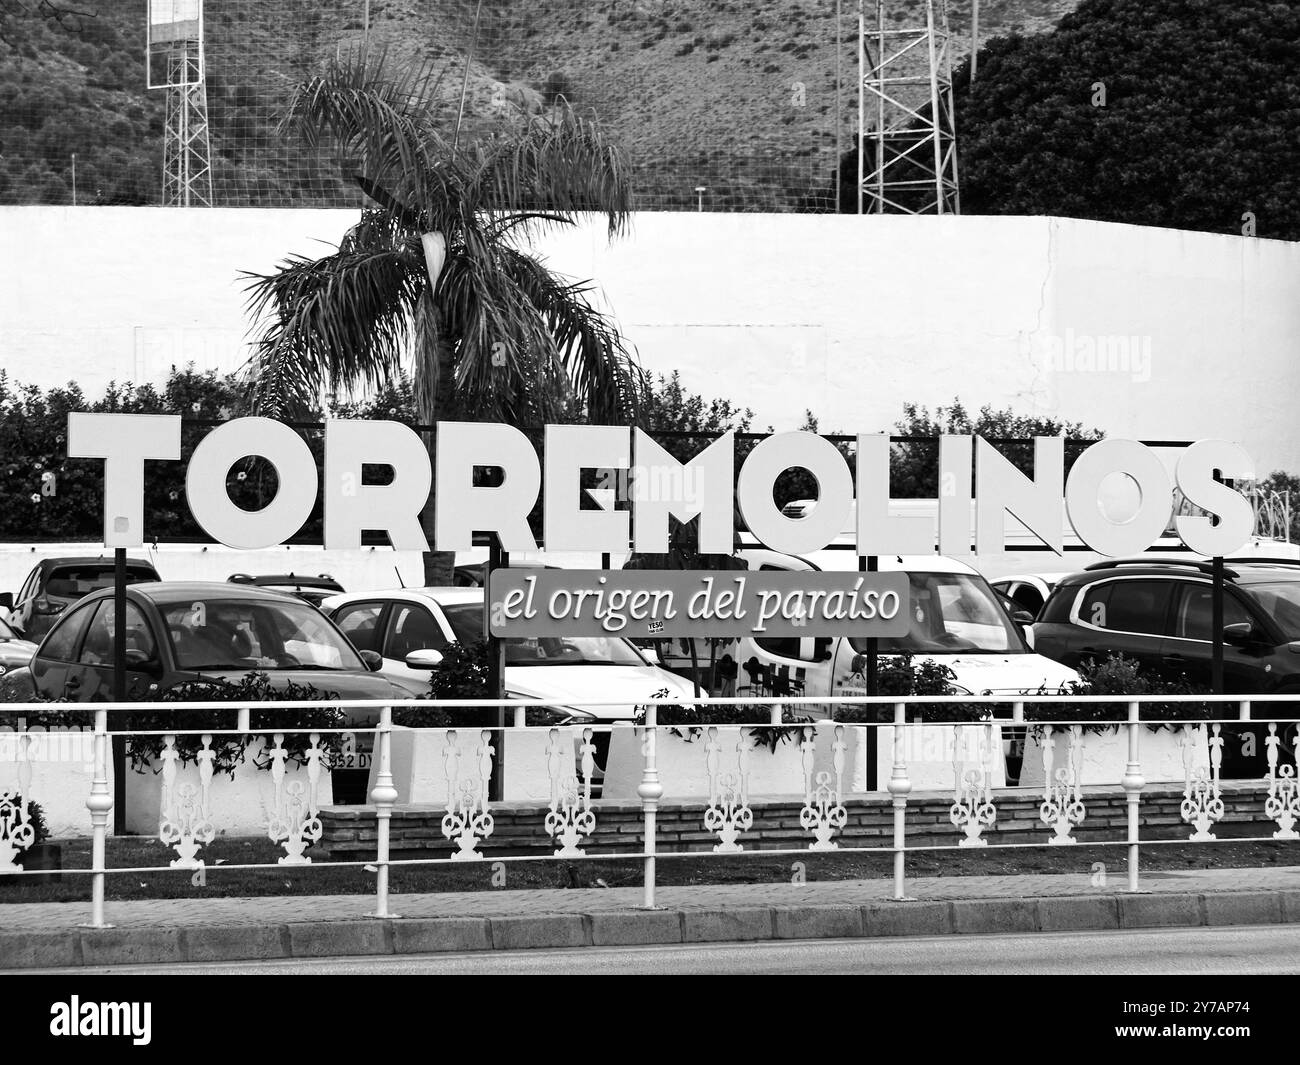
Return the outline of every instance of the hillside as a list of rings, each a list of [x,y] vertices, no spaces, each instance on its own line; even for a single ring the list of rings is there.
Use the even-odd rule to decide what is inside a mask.
[[[837,33],[834,2],[785,0],[506,0],[484,4],[476,37],[473,0],[371,0],[370,41],[402,55],[429,60],[444,73],[439,90],[447,125],[453,124],[471,38],[476,50],[470,66],[467,124],[477,130],[546,106],[557,93],[619,134],[635,161],[639,205],[653,209],[693,208],[700,185],[708,208],[762,210],[827,209],[837,146],[847,149],[857,122],[856,4],[845,0]],[[144,90],[144,0],[80,0],[73,6],[87,16],[55,21],[35,16],[17,0],[0,0],[0,203],[71,203],[74,152],[78,203],[150,203],[159,201],[165,92]],[[280,141],[274,127],[290,88],[336,48],[353,46],[362,36],[362,0],[207,0],[208,101],[216,202],[221,205],[314,206],[356,204],[359,194],[341,184],[329,158]],[[1043,32],[1076,6],[1075,0],[986,0],[981,5],[981,36]],[[955,59],[969,46],[969,0],[950,6]],[[919,0],[891,4],[899,18],[918,18]]]

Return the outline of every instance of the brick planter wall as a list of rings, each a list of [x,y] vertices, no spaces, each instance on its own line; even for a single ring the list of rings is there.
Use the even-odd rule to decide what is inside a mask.
[[[544,828],[545,805],[504,803],[491,806],[496,829],[478,848],[487,856],[550,852],[556,848]],[[323,837],[312,852],[346,861],[375,857],[376,821],[373,805],[322,808]],[[394,809],[390,833],[392,858],[449,858],[451,850],[441,831],[442,806],[413,805]],[[804,849],[813,837],[799,826],[800,801],[751,801],[754,825],[738,839],[745,849]],[[1009,790],[996,794],[997,822],[982,835],[992,844],[1046,842],[1053,833],[1039,819],[1040,793]],[[1219,838],[1270,837],[1277,826],[1262,813],[1267,788],[1255,781],[1224,781],[1221,788],[1226,812],[1215,831]],[[643,845],[640,805],[595,802],[596,832],[579,844],[590,854],[641,854]],[[888,795],[847,800],[848,822],[835,839],[842,847],[888,847],[892,841],[893,812]],[[718,836],[703,829],[704,803],[661,805],[658,815],[657,848],[666,851],[711,851]],[[951,846],[962,837],[949,821],[950,794],[912,794],[907,807],[907,846]],[[1087,817],[1072,833],[1082,843],[1126,839],[1127,807],[1121,788],[1083,788]],[[1180,819],[1181,788],[1152,787],[1142,792],[1141,835],[1144,840],[1186,839],[1193,830]]]

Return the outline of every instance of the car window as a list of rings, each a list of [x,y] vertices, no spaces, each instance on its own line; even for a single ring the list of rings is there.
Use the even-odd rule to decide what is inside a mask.
[[[39,657],[64,662],[73,662],[81,633],[96,606],[92,604],[74,610],[55,625],[40,648]]]
[[[1080,621],[1095,627],[1120,632],[1160,635],[1165,634],[1165,621],[1175,582],[1168,580],[1119,580],[1104,583],[1091,589],[1085,594],[1079,610]]]
[[[1210,641],[1213,635],[1212,618],[1212,587],[1188,583],[1182,588],[1175,614],[1173,634],[1176,638],[1193,640]],[[1225,626],[1243,623],[1253,624],[1253,620],[1244,606],[1230,595],[1225,594],[1223,605],[1223,621]]]
[[[982,578],[972,575],[953,573],[909,572],[909,631],[906,636],[881,638],[878,649],[881,653],[948,654],[960,652],[975,653],[1022,653],[1026,650],[1021,636],[1002,608],[995,594]],[[866,653],[866,637],[850,637],[855,652]]]
[[[78,598],[113,585],[115,577],[114,563],[101,564],[82,564],[67,566],[56,566],[51,572],[46,582],[45,590],[48,595],[64,598]],[[152,569],[128,566],[126,570],[126,584],[157,581],[157,575]]]
[[[77,661],[86,665],[111,665],[113,661],[115,626],[115,615],[113,599],[105,599],[100,601],[87,630]],[[156,645],[144,617],[135,605],[128,602],[126,606],[126,635],[125,646],[127,651],[143,652],[145,658],[156,658]]]
[[[1300,582],[1290,580],[1247,585],[1246,592],[1251,598],[1280,629],[1289,642],[1300,638]]]
[[[505,639],[504,644],[505,662],[507,666],[526,666],[533,667],[575,665],[597,665],[642,666],[646,664],[634,647],[622,637],[523,637]]]
[[[163,609],[164,621],[180,669],[201,671],[257,669],[262,670],[329,669],[365,670],[354,649],[318,610],[300,601],[250,601],[208,597],[190,602],[168,603]]]
[[[24,601],[32,595],[36,582],[39,571],[39,567],[35,567],[29,574],[24,582],[17,598],[17,601]]]
[[[395,603],[391,612],[384,643],[383,655],[387,658],[401,660],[414,651],[430,649],[441,650],[447,646],[448,642],[440,627],[427,609],[413,604]]]
[[[1021,608],[1036,616],[1044,605],[1044,598],[1034,586],[1028,583],[1013,582],[1006,594]]]
[[[799,658],[800,642],[799,637],[758,637],[754,641],[758,647],[770,654],[781,657],[795,659]]]
[[[352,603],[339,609],[334,618],[336,623],[359,650],[379,651],[379,622],[384,606],[381,602]]]
[[[470,646],[484,639],[484,612],[482,602],[474,603],[447,605],[440,604],[444,617],[451,628],[456,641],[464,646]]]

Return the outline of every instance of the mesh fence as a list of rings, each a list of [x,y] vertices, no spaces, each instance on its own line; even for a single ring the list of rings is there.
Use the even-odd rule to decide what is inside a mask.
[[[438,89],[441,111],[454,123],[464,86],[466,127],[477,134],[526,114],[543,112],[561,95],[582,114],[593,115],[625,145],[633,162],[637,205],[652,210],[830,211],[835,207],[837,154],[851,149],[857,122],[857,4],[850,0],[375,0],[206,0],[205,9],[206,97],[214,202],[218,206],[353,206],[361,195],[342,180],[331,157],[283,138],[276,127],[292,88],[338,49],[354,48],[365,37],[402,59],[428,59],[443,73]],[[161,203],[169,89],[145,89],[146,0],[0,0],[0,203]],[[1014,28],[1035,29],[1060,14],[1061,0],[1041,0],[1041,20],[1028,0],[985,0],[981,12],[982,37]],[[948,5],[957,54],[967,51],[970,16],[969,0]],[[925,20],[922,0],[890,3],[890,16],[901,25]]]

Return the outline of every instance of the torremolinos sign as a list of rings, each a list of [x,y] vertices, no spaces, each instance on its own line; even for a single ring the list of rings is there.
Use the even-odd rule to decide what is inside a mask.
[[[1248,541],[1254,521],[1249,501],[1220,481],[1253,478],[1250,456],[1236,443],[1204,439],[1181,450],[1172,478],[1152,450],[1135,441],[1108,438],[1086,448],[1065,476],[1064,438],[1036,438],[1033,477],[1025,475],[984,439],[960,435],[939,438],[937,518],[889,515],[889,437],[877,434],[857,436],[855,471],[836,447],[814,433],[777,433],[756,444],[736,471],[734,436],[726,433],[682,464],[641,430],[624,426],[546,426],[542,460],[525,434],[504,423],[438,423],[433,545],[420,524],[435,476],[421,435],[398,422],[338,419],[325,422],[323,478],[305,441],[290,426],[252,416],[215,427],[195,448],[185,475],[188,504],[195,521],[218,542],[243,550],[277,546],[300,531],[322,492],[325,549],[358,548],[363,532],[383,532],[397,550],[468,550],[475,534],[493,534],[506,551],[663,553],[668,547],[669,518],[699,519],[699,549],[706,554],[731,553],[735,507],[758,542],[774,550],[802,555],[828,547],[853,522],[857,554],[971,555],[971,514],[974,509],[975,553],[1002,552],[1007,513],[1059,554],[1063,548],[1066,515],[1079,540],[1098,553],[1113,556],[1143,551],[1163,534],[1172,515],[1174,486],[1202,513],[1176,516],[1176,531],[1191,550],[1210,556],[1232,554]],[[144,463],[181,458],[181,419],[177,416],[71,413],[68,425],[68,456],[105,460],[104,535],[105,546],[132,548],[144,543]],[[590,596],[618,591],[621,608],[641,605],[638,628],[667,621],[665,635],[688,623],[749,632],[765,612],[767,626],[812,622],[806,599],[771,610],[776,581],[732,587],[723,574],[673,574],[675,616],[643,614],[656,588],[621,577],[617,588],[589,587]],[[815,628],[880,635],[898,632],[906,616],[889,594],[899,592],[897,579],[871,574],[838,577],[824,589]],[[276,467],[279,488],[273,500],[258,512],[247,512],[231,501],[223,486],[234,463],[258,455]],[[521,633],[539,623],[537,589],[514,577],[494,595],[495,629]],[[772,486],[784,471],[798,467],[810,471],[818,485],[817,503],[805,517],[786,516],[775,503]],[[628,485],[626,508],[583,508],[582,476],[591,470],[622,471]],[[1133,480],[1141,497],[1135,513],[1118,521],[1101,508],[1103,482],[1117,473]],[[387,466],[392,476],[385,484],[365,483],[365,466]],[[539,543],[527,519],[541,497],[544,535]],[[475,484],[475,470],[500,469],[497,486]],[[686,604],[694,600],[707,614],[689,619]],[[708,594],[692,599],[711,577]]]

